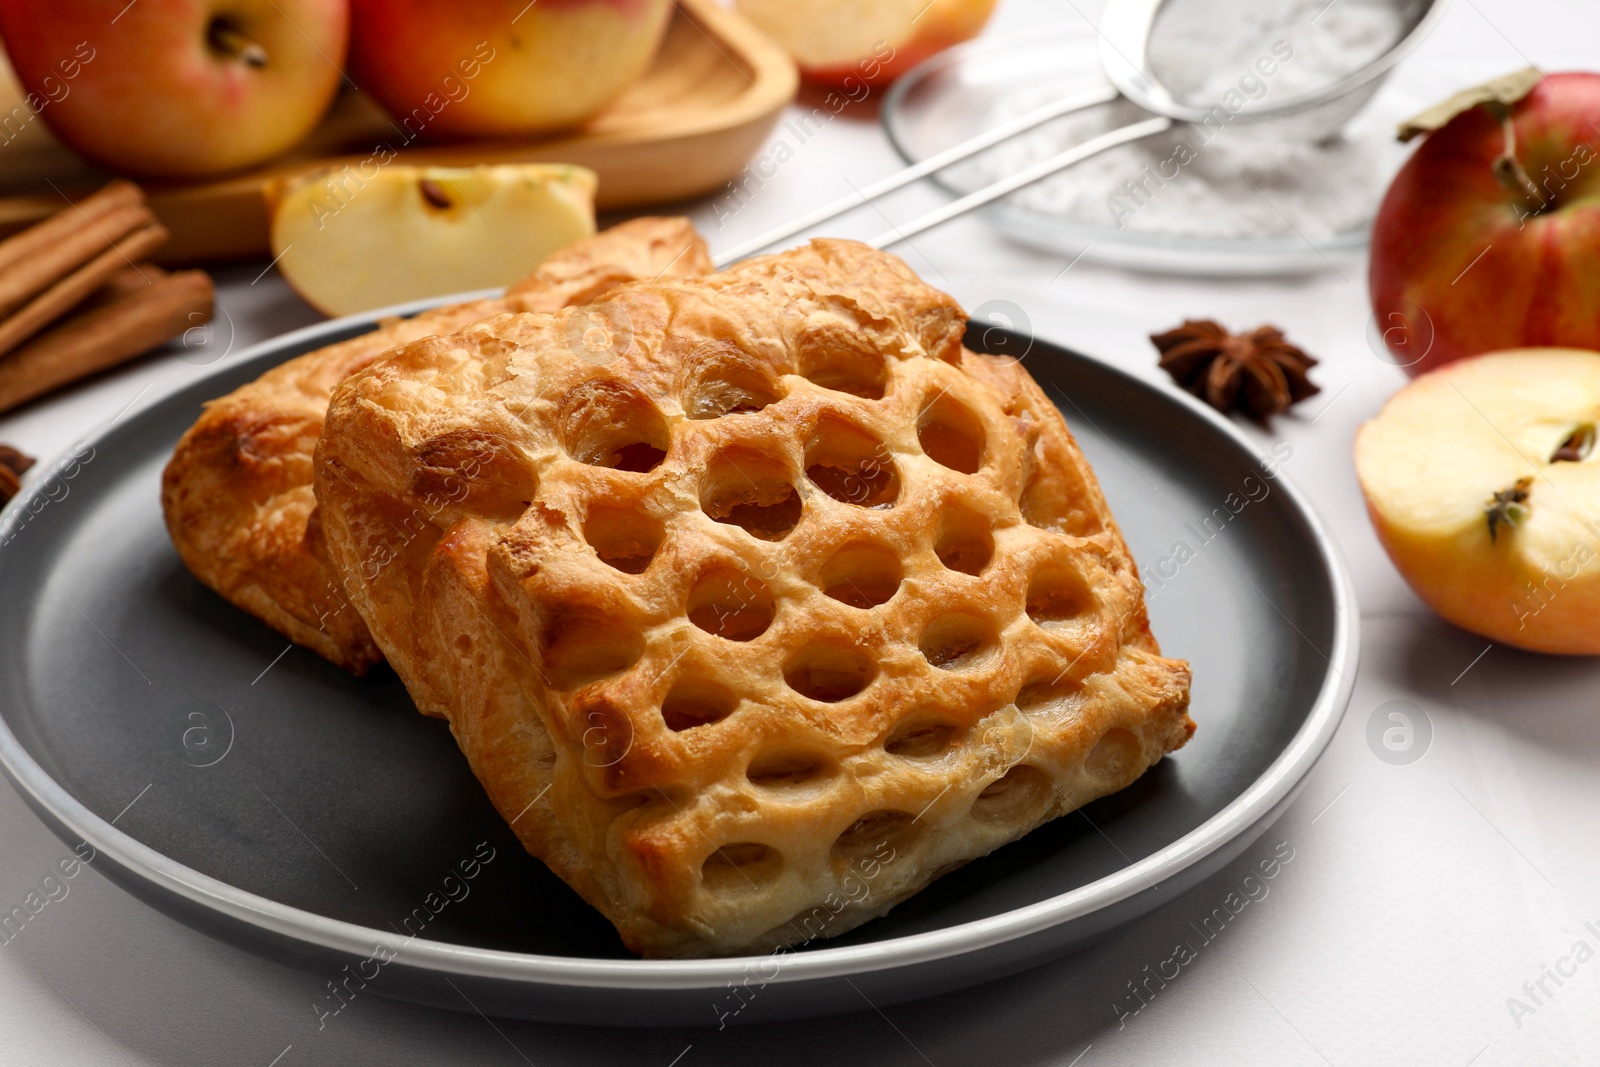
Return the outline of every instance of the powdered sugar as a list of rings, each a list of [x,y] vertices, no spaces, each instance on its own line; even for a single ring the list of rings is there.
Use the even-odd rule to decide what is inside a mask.
[[[1292,55],[1271,78],[1271,95],[1282,100],[1325,88],[1365,67],[1395,45],[1406,25],[1396,0],[1171,0],[1163,6],[1153,26],[1146,50],[1151,71],[1180,101],[1209,107],[1217,103],[1248,72],[1260,73],[1255,66],[1262,56]]]
[[[1319,143],[1289,139],[1282,129],[1223,121],[1213,125],[1187,126],[1103,153],[1012,195],[1011,204],[1091,226],[1184,237],[1325,239],[1359,231],[1367,225],[1399,154],[1386,127],[1358,122],[1343,134]],[[1392,0],[1215,0],[1209,3],[1188,0],[1166,6],[1149,43],[1150,67],[1183,102],[1239,113],[1264,100],[1281,101],[1328,86],[1359,70],[1394,46],[1407,25]],[[947,172],[951,182],[973,189],[1144,115],[1130,104],[1121,102],[1055,121]],[[1053,97],[1049,90],[1013,94],[997,109],[996,121],[1029,111]]]

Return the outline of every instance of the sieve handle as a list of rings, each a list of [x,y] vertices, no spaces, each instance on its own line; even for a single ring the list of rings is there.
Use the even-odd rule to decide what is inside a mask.
[[[1115,100],[1119,95],[1116,89],[1108,85],[1050,103],[932,156],[883,179],[723,252],[715,257],[715,267],[721,269],[760,250],[871,201],[1058,117]]]
[[[1173,119],[1156,117],[1107,132],[1073,148],[1021,170],[1009,178],[983,188],[926,214],[907,224],[879,235],[867,243],[876,248],[886,248],[916,236],[947,221],[1035,182],[1110,148],[1171,129],[1175,124]]]

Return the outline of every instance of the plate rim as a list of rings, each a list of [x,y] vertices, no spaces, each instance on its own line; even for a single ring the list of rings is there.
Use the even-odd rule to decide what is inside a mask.
[[[1276,482],[1305,522],[1329,580],[1333,599],[1333,634],[1322,685],[1300,729],[1256,780],[1209,819],[1153,854],[1090,883],[1002,914],[879,942],[782,953],[683,960],[566,957],[459,945],[421,938],[408,939],[271,900],[181,864],[117,828],[87,808],[36,762],[0,715],[0,770],[52,829],[69,831],[126,873],[189,904],[258,930],[354,957],[368,956],[374,945],[403,946],[400,961],[420,970],[534,986],[546,984],[644,992],[719,987],[758,964],[777,972],[763,984],[789,984],[914,967],[999,946],[1119,904],[1183,871],[1247,832],[1293,796],[1333,738],[1353,692],[1360,651],[1360,621],[1353,584],[1343,556],[1315,508],[1290,478],[1282,475]],[[213,366],[200,377],[175,384],[81,440],[28,481],[0,515],[0,545],[28,514],[27,504],[43,495],[51,475],[81,447],[101,441],[122,423],[243,364],[306,343],[327,343],[355,328],[484,295],[483,291],[414,301],[319,323],[264,340]],[[1255,454],[1254,444],[1231,422],[1190,395],[1151,383],[1108,361],[1057,345],[1127,384],[1187,409],[1248,454]]]

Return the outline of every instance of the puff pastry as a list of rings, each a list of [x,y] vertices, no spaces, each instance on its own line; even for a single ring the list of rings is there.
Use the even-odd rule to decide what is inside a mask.
[[[184,434],[163,474],[162,503],[171,538],[186,566],[207,586],[293,640],[359,676],[382,658],[366,627],[323,568],[311,475],[312,456],[333,386],[395,346],[435,334],[447,334],[483,318],[509,311],[546,311],[589,300],[626,281],[705,273],[712,269],[705,245],[685,218],[641,218],[616,226],[553,254],[503,296],[439,308],[409,318],[387,320],[371,332],[294,358],[206,406],[199,420]]]
[[[423,708],[444,715],[487,792],[524,844],[611,920],[630,949],[653,957],[753,953],[840,933],[884,912],[940,875],[1131,781],[1190,736],[1188,664],[1162,657],[1149,630],[1138,573],[1090,470],[1061,417],[1021,365],[964,350],[965,313],[892,256],[853,242],[825,240],[704,277],[623,287],[583,308],[502,316],[401,348],[336,388],[314,465],[328,558],[375,638]]]

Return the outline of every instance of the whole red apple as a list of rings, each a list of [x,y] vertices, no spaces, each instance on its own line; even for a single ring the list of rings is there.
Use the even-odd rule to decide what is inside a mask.
[[[156,177],[202,176],[233,170],[266,160],[299,141],[321,118],[339,85],[348,32],[349,0],[73,0],[0,0],[0,35],[19,78],[37,102],[36,111],[68,146],[114,170]]]
[[[351,77],[395,114],[406,139],[439,136],[510,136],[551,131],[578,125],[597,115],[644,73],[659,46],[672,10],[672,0],[452,0],[352,0]]]
[[[1600,73],[1559,73],[1546,76],[1515,104],[1472,106],[1429,135],[1395,177],[1374,223],[1369,278],[1375,323],[1396,359],[1412,376],[1460,358],[1488,351],[1536,346],[1600,349]]]

